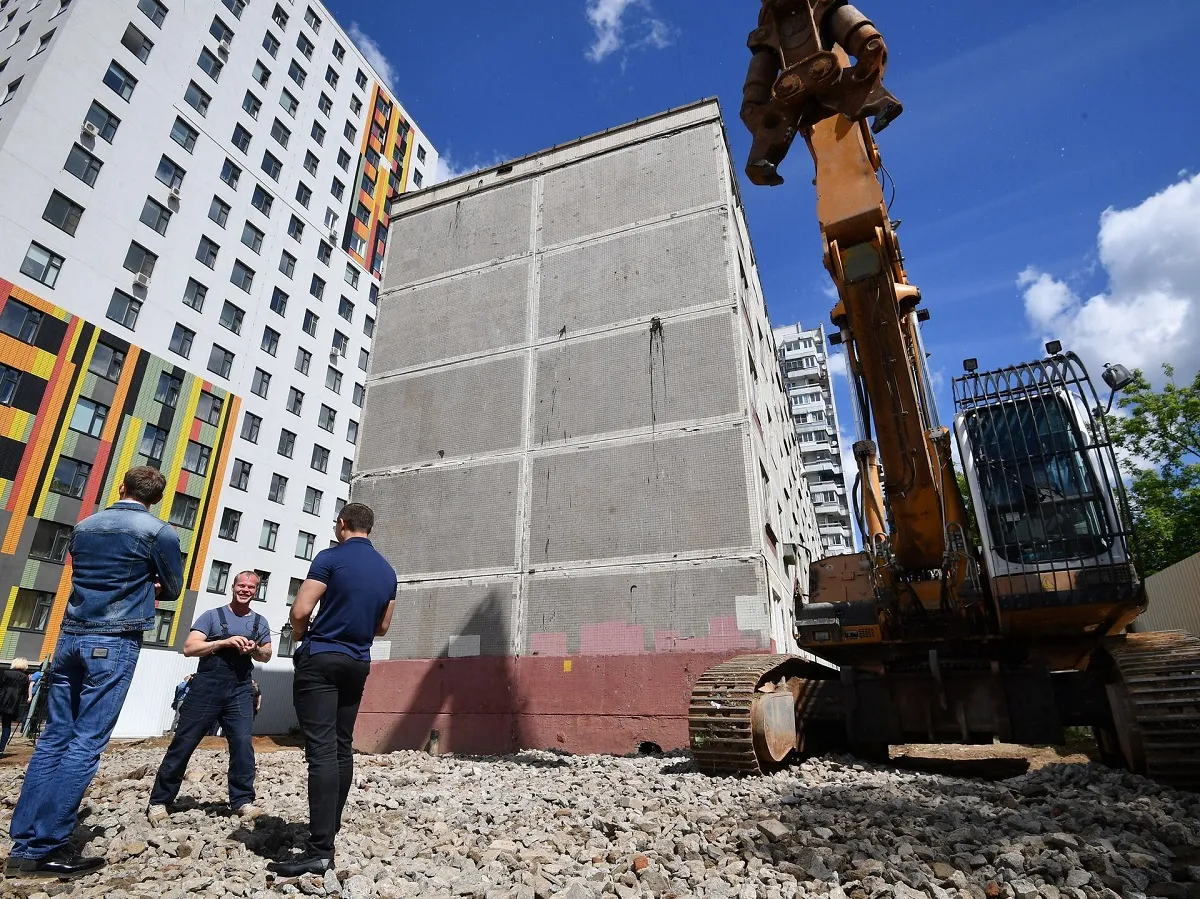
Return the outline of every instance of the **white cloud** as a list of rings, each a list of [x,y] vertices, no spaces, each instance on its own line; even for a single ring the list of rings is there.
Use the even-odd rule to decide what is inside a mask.
[[[1095,376],[1107,361],[1142,369],[1148,378],[1161,380],[1161,364],[1173,363],[1182,379],[1190,380],[1200,364],[1200,177],[1193,174],[1130,209],[1108,209],[1101,215],[1098,238],[1099,262],[1108,277],[1108,290],[1084,299],[1067,282],[1032,267],[1021,272],[1016,283],[1023,290],[1026,316],[1043,339],[1058,339],[1081,355]]]
[[[586,16],[594,32],[594,41],[585,55],[591,62],[599,63],[612,54],[626,47],[633,49],[662,49],[673,44],[675,33],[674,28],[656,15],[649,0],[586,0]]]
[[[366,60],[375,70],[386,87],[394,93],[395,70],[392,64],[376,42],[362,29],[356,21],[351,21],[347,29],[347,34],[362,53]]]
[[[497,153],[492,153],[489,157],[476,153],[469,162],[460,162],[456,160],[446,151],[439,155],[433,175],[432,183],[436,184],[451,180],[479,171],[495,167],[507,161],[507,157]]]
[[[831,349],[827,355],[827,365],[829,373],[833,377],[848,377],[848,364],[845,352],[836,352]]]

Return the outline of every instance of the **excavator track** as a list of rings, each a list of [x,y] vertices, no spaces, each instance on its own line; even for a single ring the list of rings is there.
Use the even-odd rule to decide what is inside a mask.
[[[1136,633],[1106,643],[1106,652],[1113,662],[1118,679],[1108,687],[1115,727],[1122,752],[1131,770],[1177,788],[1200,790],[1200,639],[1180,631],[1150,633]]]
[[[689,714],[690,745],[697,768],[705,773],[719,775],[747,775],[768,773],[781,767],[794,752],[803,749],[803,733],[799,725],[821,679],[833,676],[835,672],[795,656],[785,655],[747,655],[737,657],[708,669],[698,680],[691,695]]]

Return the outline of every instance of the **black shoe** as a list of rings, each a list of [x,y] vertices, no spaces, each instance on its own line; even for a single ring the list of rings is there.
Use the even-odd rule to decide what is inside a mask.
[[[298,877],[304,874],[323,874],[329,869],[333,867],[333,858],[304,854],[289,860],[270,863],[267,869],[282,877]]]
[[[33,860],[9,855],[5,862],[2,873],[8,877],[15,877],[27,870],[28,866],[33,864]]]
[[[106,864],[105,858],[74,856],[64,852],[56,852],[39,859],[26,859],[21,874],[27,877],[42,877],[64,879],[71,879],[95,872]]]

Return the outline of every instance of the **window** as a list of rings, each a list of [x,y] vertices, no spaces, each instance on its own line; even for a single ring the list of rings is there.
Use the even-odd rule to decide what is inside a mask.
[[[422,173],[418,170],[414,169],[412,173],[412,177],[413,183],[416,187],[421,188],[423,181],[423,177]]]
[[[241,517],[241,512],[236,510],[227,508],[223,512],[220,524],[219,533],[219,538],[235,541],[237,540]]]
[[[326,284],[325,280],[314,274],[310,283],[310,294],[319,300],[322,300]]]
[[[268,495],[269,501],[283,504],[285,500],[288,478],[277,473],[273,473]]]
[[[94,185],[103,164],[99,159],[78,144],[75,144],[72,149],[64,166],[65,169],[89,186]]]
[[[199,312],[202,311],[207,292],[207,287],[193,278],[189,278],[184,292],[183,301],[185,305]]]
[[[20,370],[0,364],[0,406],[10,406],[14,404],[22,373]]]
[[[289,430],[282,428],[277,447],[278,454],[287,458],[292,458],[297,437],[297,435]]]
[[[287,148],[291,136],[291,132],[280,120],[276,118],[273,123],[271,131],[271,137],[284,148]]]
[[[311,311],[306,309],[302,326],[305,333],[315,337],[320,317]]]
[[[303,207],[308,208],[311,200],[312,194],[312,189],[302,182],[299,182],[297,188],[295,198]]]
[[[322,405],[320,409],[318,424],[321,428],[327,431],[333,432],[336,420],[336,411],[327,405]]]
[[[231,206],[215,195],[211,202],[208,217],[222,228],[226,227],[227,222]]]
[[[267,86],[270,78],[270,72],[260,60],[256,60],[252,73],[253,79],[262,86]]]
[[[56,465],[49,488],[50,492],[60,495],[76,498],[82,498],[92,468],[91,464],[70,458],[62,455]]]
[[[200,262],[210,268],[214,268],[219,252],[219,246],[206,236],[202,236],[199,242],[195,257]]]
[[[167,430],[147,423],[144,427],[141,442],[139,446],[139,452],[151,461],[161,461],[165,452],[168,435]]]
[[[259,548],[270,551],[275,551],[279,527],[278,523],[267,520],[264,520],[260,534]]]
[[[333,250],[332,246],[324,241],[320,241],[317,250],[317,255],[318,261],[327,266],[330,264]]]
[[[282,89],[279,102],[281,107],[294,118],[297,114],[299,102],[287,89]]]
[[[341,200],[343,197],[345,186],[343,182],[336,178],[334,178],[331,187],[331,193],[336,199]]]
[[[247,91],[244,97],[242,105],[242,109],[250,115],[253,119],[257,120],[261,107],[261,101],[252,92]]]
[[[297,352],[297,356],[295,365],[295,369],[305,375],[308,375],[312,357],[311,353],[303,348],[299,348]],[[303,398],[302,392],[299,398]],[[296,414],[300,414],[297,410]]]
[[[341,296],[339,303],[338,314],[348,322],[352,322],[354,310],[354,303],[344,296]]]
[[[260,185],[255,185],[252,197],[251,204],[254,208],[258,209],[264,216],[270,216],[274,198]]]
[[[256,368],[252,381],[251,392],[263,398],[267,398],[271,379],[271,374],[260,368]]]
[[[326,94],[322,92],[319,98],[318,107],[321,113],[328,116],[330,115],[332,108],[332,101]]]
[[[2,99],[0,99],[0,106],[4,105],[13,100],[23,79],[22,76],[9,83]]]
[[[214,16],[212,23],[210,25],[209,33],[220,43],[231,43],[234,37],[234,33],[224,21],[218,16]]]
[[[365,73],[362,69],[358,69],[356,75],[356,84],[361,89],[365,89],[367,84],[367,77]]]
[[[343,458],[340,475],[340,480],[346,483],[350,483],[352,472],[352,459],[348,458]]]
[[[329,456],[329,450],[316,444],[313,449],[310,465],[313,469],[323,473],[327,471]]]
[[[111,320],[130,330],[134,330],[142,304],[141,301],[118,290],[114,290],[107,311],[107,317]]]
[[[255,275],[255,271],[247,266],[239,260],[235,260],[230,279],[231,283],[248,293],[251,291]]]
[[[232,136],[232,142],[243,154],[247,153],[251,143],[252,135],[246,128],[240,124],[236,124]]]
[[[352,263],[347,263],[345,271],[344,279],[352,288],[357,288],[359,284],[360,272]]]
[[[326,129],[316,122],[314,122],[310,133],[312,138],[319,146],[323,146],[326,134]]]
[[[242,243],[256,253],[260,253],[265,235],[263,231],[247,221],[244,224],[241,240]]]
[[[327,367],[326,387],[336,393],[340,393],[343,378],[342,373],[332,366]]]
[[[194,331],[176,322],[169,345],[171,351],[185,358],[189,358],[194,341],[196,335]]]
[[[212,451],[211,447],[205,445],[193,440],[188,440],[182,465],[183,469],[203,477],[207,476]]]
[[[29,58],[31,59],[35,57],[46,50],[55,33],[56,29],[51,29],[50,31],[43,34],[40,39],[37,47]]]
[[[169,514],[169,523],[175,526],[190,529],[194,527],[198,516],[200,502],[198,498],[192,497],[185,494],[176,494],[172,502],[171,510]]]
[[[339,167],[348,172],[348,170],[351,159],[350,154],[343,148],[339,148],[339,151],[337,159],[337,163]]]
[[[21,273],[53,289],[65,260],[47,248],[32,241],[20,268]]]
[[[368,337],[373,337],[375,326],[375,319],[370,316],[365,316],[363,328],[364,334]]]
[[[243,423],[240,435],[242,439],[252,443],[257,444],[262,422],[262,417],[246,412],[243,419]]]
[[[144,639],[147,644],[164,646],[169,643],[171,630],[175,617],[175,612],[163,609],[155,609],[153,623],[150,629],[150,635]]]
[[[85,119],[85,123],[90,123],[94,126],[99,137],[107,142],[112,143],[121,120],[98,102],[94,100]]]
[[[247,4],[248,0],[222,0],[222,2],[234,15],[236,17],[240,19],[243,12]]]
[[[351,121],[347,120],[344,126],[344,137],[352,143],[354,143],[357,135],[357,128]]]
[[[306,488],[306,492],[303,507],[303,511],[308,514],[319,515],[323,492],[310,486]]]
[[[155,400],[170,408],[175,408],[182,389],[182,379],[178,376],[164,371],[160,373],[155,396]]]
[[[360,256],[364,256],[366,248],[366,240],[352,231],[349,234],[350,239],[349,244],[349,249],[354,253]],[[360,203],[360,210],[363,208]]]
[[[369,195],[374,194],[375,184],[368,173],[364,172],[360,184],[360,190]]]
[[[279,288],[275,286],[270,303],[270,310],[281,316],[285,316],[288,298],[287,294]]]
[[[151,197],[147,197],[142,210],[139,220],[153,230],[161,235],[165,235],[172,213],[169,209]],[[82,206],[79,210],[82,214]]]
[[[281,173],[282,163],[267,150],[264,154],[261,166],[262,171],[274,180],[278,181]]]
[[[312,7],[308,7],[305,14],[304,21],[315,33],[319,33],[322,23],[321,19],[317,16]]]
[[[138,81],[114,60],[110,65],[103,79],[104,84],[109,87],[123,99],[128,102]]]
[[[361,348],[359,354],[358,367],[364,372],[368,370],[369,362],[369,353],[365,348]]]
[[[305,393],[292,386],[289,390],[288,399],[286,409],[291,413],[300,416]]]
[[[346,438],[348,442],[356,445],[358,436],[358,422],[351,420],[347,424],[347,433]]]
[[[311,533],[303,531],[299,531],[297,536],[296,553],[296,557],[305,560],[311,560],[313,556],[315,544],[315,535]]]
[[[47,520],[40,520],[36,527],[29,553],[30,558],[60,563],[64,562],[69,551],[71,535],[73,528],[69,525]]]
[[[271,31],[267,31],[264,35],[262,46],[273,58],[276,56],[280,46],[280,42]]]
[[[109,410],[108,406],[103,405],[85,397],[80,397],[76,403],[69,426],[71,430],[94,437],[99,437],[102,431]]]
[[[154,45],[140,30],[130,23],[124,33],[120,43],[142,62],[146,62]]]
[[[141,11],[157,26],[161,28],[168,11],[167,7],[157,0],[138,0],[137,8]]]
[[[157,254],[155,254],[135,241],[130,244],[123,264],[124,268],[135,274],[145,274],[148,278],[152,275],[158,259]]]
[[[215,81],[218,81],[224,65],[206,48],[203,47],[197,61],[198,66]]]
[[[268,326],[264,326],[263,336],[260,346],[262,350],[272,356],[276,356],[278,349],[281,334]]]
[[[208,592],[223,594],[227,591],[229,577],[231,572],[231,567],[230,563],[214,560],[210,569],[210,575],[207,587]]]
[[[214,426],[219,424],[220,418],[224,403],[222,399],[207,391],[201,391],[196,411],[196,418]]]
[[[218,345],[214,344],[210,353],[210,357],[207,365],[208,370],[224,378],[228,378],[231,370],[234,357],[233,353]]]
[[[164,154],[160,159],[155,176],[163,184],[171,188],[180,188],[187,172]]]
[[[236,191],[242,171],[240,167],[227,158],[225,158],[220,175],[221,180],[231,187]]]
[[[352,393],[352,402],[357,406],[361,408],[364,404],[365,400],[365,386],[357,382],[354,386]]]
[[[371,211],[367,205],[360,201],[355,210],[355,217],[365,225],[369,224],[371,213]]]
[[[53,191],[43,214],[43,219],[59,228],[69,235],[74,235],[84,210],[84,208],[57,191]]]
[[[296,257],[286,251],[282,251],[279,267],[279,271],[289,278],[293,277],[296,263]]]
[[[43,633],[47,630],[53,607],[54,594],[50,592],[19,588],[14,601],[8,626],[14,630]]]
[[[424,162],[426,158],[426,150],[423,145],[418,145],[416,155],[419,162]]]
[[[300,87],[303,88],[307,77],[305,70],[293,59],[290,64],[288,73],[290,78]],[[309,44],[310,50],[305,54],[311,58],[311,44]],[[301,35],[301,40],[308,40]],[[298,45],[303,49],[302,45],[298,41]]]
[[[294,239],[298,241],[302,240],[304,228],[304,224],[297,216],[293,214],[290,219],[288,227],[288,234]]]
[[[339,330],[335,330],[331,344],[332,348],[342,356],[346,356],[349,346],[349,338]]]
[[[206,116],[212,98],[192,80],[185,92],[185,102],[196,110],[202,116]]]
[[[89,364],[89,371],[109,381],[118,381],[125,358],[125,352],[115,348],[99,340],[96,345]]]
[[[352,96],[349,105],[353,114],[357,115],[361,112],[363,105],[361,99],[356,96]]]
[[[236,334],[240,334],[241,329],[244,318],[244,310],[228,301],[226,301],[223,306],[219,324]]]

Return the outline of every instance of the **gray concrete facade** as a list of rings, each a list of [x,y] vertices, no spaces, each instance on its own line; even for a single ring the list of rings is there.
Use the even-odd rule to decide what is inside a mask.
[[[396,567],[402,584],[393,631],[377,645],[377,658],[435,658],[440,656],[609,654],[778,648],[794,651],[794,592],[807,593],[808,565],[821,548],[814,511],[798,462],[795,436],[718,105],[711,99],[395,199],[352,496],[376,509],[375,544]]]

